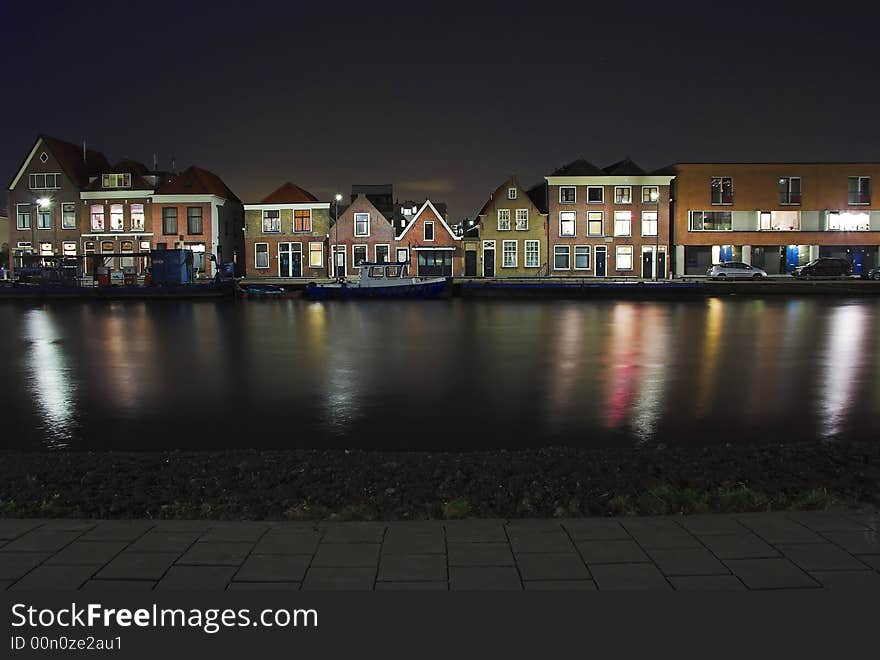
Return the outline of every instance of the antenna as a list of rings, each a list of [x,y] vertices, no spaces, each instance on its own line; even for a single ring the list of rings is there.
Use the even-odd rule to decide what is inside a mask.
[[[171,157],[171,170],[172,174],[176,173],[175,170],[176,159],[175,158],[173,154]]]
[[[156,172],[158,171],[158,154],[154,151],[153,158],[153,171]]]
[[[86,141],[84,138],[83,143],[83,163],[87,162],[87,156]]]

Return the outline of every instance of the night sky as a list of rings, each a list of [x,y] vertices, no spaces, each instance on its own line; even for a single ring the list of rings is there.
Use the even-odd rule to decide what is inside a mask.
[[[431,197],[448,203],[453,220],[474,213],[493,189],[514,172],[526,186],[579,155],[603,167],[628,155],[648,169],[679,161],[742,160],[880,160],[880,93],[877,37],[880,18],[875,3],[829,3],[820,12],[810,3],[761,3],[751,9],[732,2],[654,2],[641,8],[632,3],[496,3],[262,2],[3,2],[0,8],[0,49],[4,56],[3,129],[0,133],[0,175],[8,182],[40,131],[104,151],[112,162],[127,156],[150,164],[156,151],[162,168],[198,164],[219,173],[244,201],[255,201],[289,179],[325,199],[355,183],[393,183],[398,199]]]

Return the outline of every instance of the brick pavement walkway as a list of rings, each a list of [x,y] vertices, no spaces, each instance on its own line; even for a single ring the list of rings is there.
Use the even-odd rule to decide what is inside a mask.
[[[560,520],[545,519],[319,523],[118,520],[34,520],[0,519],[0,589],[120,589],[124,590],[205,589],[495,590],[748,589],[880,589],[880,513],[873,511],[840,511]]]

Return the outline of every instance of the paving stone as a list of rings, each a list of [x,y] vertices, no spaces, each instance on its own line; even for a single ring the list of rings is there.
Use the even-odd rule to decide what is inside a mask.
[[[745,534],[741,535],[715,535],[703,537],[702,540],[712,553],[721,559],[770,558],[779,556],[778,551],[754,534]]]
[[[710,515],[691,515],[683,516],[677,520],[677,523],[696,536],[719,534],[742,534],[747,533],[746,528],[731,516],[715,514]]]
[[[48,559],[46,563],[52,565],[87,565],[107,563],[127,546],[127,541],[81,541],[77,540],[66,546]]]
[[[846,517],[859,523],[876,531],[880,531],[880,512],[864,512],[850,513],[846,514]]]
[[[313,554],[317,548],[322,535],[318,531],[304,529],[299,531],[294,530],[282,531],[272,530],[262,537],[257,543],[253,551],[258,554]]]
[[[819,586],[817,582],[788,560],[783,558],[763,558],[761,559],[729,559],[724,562],[732,572],[742,580],[749,589],[811,588]]]
[[[523,581],[524,588],[528,591],[596,591],[597,587],[592,580],[541,580],[537,581]]]
[[[619,563],[626,563],[648,561],[647,557],[638,544],[630,540],[601,540],[599,541],[577,541],[576,546],[584,561],[588,564]]]
[[[635,516],[620,518],[620,524],[632,534],[650,532],[655,533],[663,531],[672,532],[681,532],[682,530],[675,517],[665,516]]]
[[[0,540],[12,540],[30,531],[38,528],[44,524],[43,521],[33,520],[9,519],[0,519]]]
[[[404,531],[393,528],[389,529],[382,545],[382,554],[441,554],[446,552],[446,540],[442,528],[438,527],[431,531]]]
[[[816,544],[781,545],[777,546],[783,555],[805,570],[810,571],[839,570],[863,570],[868,567],[850,554],[839,547],[830,543]]]
[[[880,574],[870,570],[843,570],[841,571],[815,571],[811,572],[812,577],[819,581],[824,587],[831,590],[852,591],[880,591]]]
[[[445,581],[447,577],[446,558],[443,554],[415,554],[411,555],[399,554],[383,555],[379,566],[378,581]]]
[[[171,567],[163,578],[156,584],[156,590],[224,590],[229,582],[236,569],[232,567],[220,566],[183,566],[177,565]]]
[[[108,521],[101,521],[92,529],[81,536],[79,540],[98,541],[132,541],[138,538],[154,527],[155,523],[151,521],[133,520],[112,520]]]
[[[670,590],[671,586],[656,567],[652,564],[646,563],[633,563],[629,564],[608,564],[590,565],[591,572],[599,590]]]
[[[745,591],[746,587],[738,578],[732,575],[707,575],[705,576],[674,576],[669,578],[676,590],[685,591],[699,590],[700,591]]]
[[[151,531],[155,533],[174,532],[196,532],[201,534],[211,530],[212,522],[208,520],[161,520],[156,522],[155,526]]]
[[[124,551],[108,563],[95,577],[99,579],[123,579],[146,580],[156,580],[160,579],[177,558],[179,553],[141,553]]]
[[[563,553],[516,554],[516,562],[523,581],[546,580],[589,580],[591,576],[581,557],[575,552]]]
[[[880,554],[880,533],[872,530],[866,530],[864,531],[840,531],[824,532],[823,534],[826,538],[853,554]],[[3,548],[4,551],[9,548]]]
[[[665,575],[688,576],[721,575],[729,574],[728,570],[714,555],[704,548],[668,548],[666,549],[656,549],[647,551],[651,558]]]
[[[329,567],[369,567],[375,570],[378,562],[380,545],[363,543],[325,543],[320,544],[312,562],[312,566]]]
[[[561,528],[553,531],[543,532],[529,532],[509,531],[510,543],[514,553],[559,553],[574,552],[574,547],[570,538]]]
[[[180,565],[204,565],[227,566],[237,566],[243,563],[254,546],[249,542],[205,542],[199,541],[191,546],[176,563]]]
[[[561,531],[561,521],[554,519],[515,519],[508,521],[507,526],[508,535],[524,533],[543,533],[547,532],[554,533]]]
[[[856,531],[865,529],[865,525],[835,512],[807,511],[801,512],[792,512],[788,514],[789,518],[800,523],[814,531],[820,532],[833,531],[841,531],[852,530]]]
[[[631,538],[627,530],[615,519],[576,519],[563,521],[563,526],[567,531],[572,539],[576,540],[630,540]]]
[[[742,515],[736,517],[742,525],[755,533],[766,541],[773,544],[780,543],[822,543],[826,541],[820,535],[797,522],[776,514],[764,514],[762,515]]]
[[[269,530],[269,526],[265,524],[245,523],[231,523],[227,524],[215,524],[205,533],[200,537],[199,541],[212,542],[250,542],[255,543]]]
[[[111,591],[115,592],[148,591],[152,590],[157,582],[150,580],[106,580],[92,579],[84,584],[81,588],[81,591]]]
[[[227,591],[296,591],[300,589],[300,582],[232,582],[226,587]]]
[[[253,582],[302,582],[311,559],[311,555],[259,555],[251,554],[233,578],[234,581]]]
[[[377,582],[375,586],[377,591],[448,591],[448,585],[446,581],[438,581],[426,582],[422,581],[420,582]]]
[[[504,526],[504,522],[500,520],[460,520],[458,521],[447,521],[444,525],[448,542],[507,542],[508,538]]]
[[[2,553],[11,552],[44,552],[55,553],[78,537],[80,533],[73,531],[59,531],[35,529],[7,543],[2,549]]]
[[[385,525],[380,523],[340,523],[336,524],[328,524],[322,540],[326,543],[334,543],[353,544],[357,543],[376,544],[382,541],[385,531]]]
[[[452,590],[523,590],[518,572],[515,568],[503,566],[451,566],[450,571],[450,586]]]
[[[12,581],[7,581],[3,580],[5,581],[0,581],[0,591],[5,591],[12,583]]]
[[[95,564],[91,566],[53,566],[43,565],[36,568],[10,587],[10,591],[29,590],[60,590],[64,591],[76,590],[93,576],[100,569],[100,564]]]
[[[51,519],[44,522],[41,529],[56,531],[72,531],[85,532],[97,526],[98,520],[80,519]]]
[[[858,555],[857,558],[861,561],[869,566],[873,567],[875,570],[880,571],[880,555]]]
[[[374,569],[358,567],[310,567],[302,586],[303,590],[372,590],[374,585],[375,577]]]
[[[128,550],[139,552],[174,552],[183,553],[198,539],[200,534],[197,532],[162,532],[158,533],[151,530],[130,544]]]
[[[683,548],[699,548],[703,546],[698,539],[681,527],[667,529],[661,528],[655,529],[633,530],[629,530],[633,537],[639,545],[646,549]]]
[[[47,559],[51,555],[48,553],[12,553],[2,552],[0,555],[0,580],[16,580],[20,578]]]
[[[449,566],[514,566],[514,559],[510,547],[507,543],[481,543],[477,542],[467,543],[455,543],[449,542],[448,547]]]

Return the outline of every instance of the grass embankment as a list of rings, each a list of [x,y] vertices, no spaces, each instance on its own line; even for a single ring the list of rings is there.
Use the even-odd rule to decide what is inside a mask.
[[[0,452],[0,517],[121,517],[241,519],[410,519],[480,517],[560,517],[754,511],[781,509],[820,509],[835,505],[880,505],[880,443],[745,447],[583,450],[566,448],[462,453],[331,451],[113,452]]]

